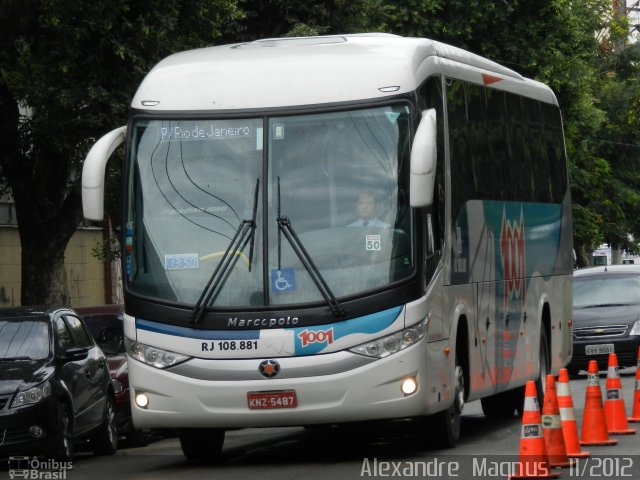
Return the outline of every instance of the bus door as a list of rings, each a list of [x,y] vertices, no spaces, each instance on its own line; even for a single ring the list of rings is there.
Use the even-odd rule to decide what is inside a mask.
[[[496,392],[499,379],[499,372],[498,368],[499,360],[499,353],[496,345],[499,326],[499,320],[497,316],[496,301],[496,282],[488,281],[476,283],[476,303],[478,310],[475,335],[478,343],[478,349],[480,360],[481,370],[477,388],[487,395],[489,395]]]
[[[495,253],[496,246],[493,231],[485,226],[484,222],[478,220],[483,218],[482,203],[477,201],[470,201],[460,211],[452,231],[452,283],[459,285],[469,285],[473,296],[472,303],[475,307],[475,320],[470,326],[473,335],[470,341],[470,390],[476,394],[485,396],[495,393],[498,380],[496,343],[498,323],[498,315]]]
[[[507,389],[516,369],[517,349],[522,321],[522,309],[504,302],[505,291],[509,291],[509,283],[502,281],[476,283],[478,312],[477,331],[479,351],[483,368],[485,393],[496,393]]]

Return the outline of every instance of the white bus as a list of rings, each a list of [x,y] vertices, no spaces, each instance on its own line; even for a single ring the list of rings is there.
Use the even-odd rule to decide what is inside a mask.
[[[480,398],[486,416],[511,416],[520,407],[524,383],[558,371],[571,357],[572,230],[566,160],[560,112],[553,92],[546,86],[484,58],[435,41],[384,34],[361,34],[264,40],[188,51],[167,57],[148,73],[133,99],[129,123],[99,139],[86,158],[82,178],[84,215],[93,221],[103,218],[104,172],[107,159],[122,142],[126,143],[123,256],[126,336],[134,424],[139,428],[176,427],[188,459],[219,455],[227,428],[311,425],[431,416],[440,429],[442,445],[456,445],[464,403]],[[356,202],[363,195],[377,212],[369,225]]]

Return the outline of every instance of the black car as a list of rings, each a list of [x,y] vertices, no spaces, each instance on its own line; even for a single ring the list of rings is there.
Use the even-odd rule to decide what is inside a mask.
[[[85,307],[81,307],[74,309],[84,321],[97,344],[107,356],[109,369],[114,387],[116,408],[116,422],[118,433],[127,439],[128,446],[144,446],[148,444],[148,438],[144,431],[137,429],[133,426],[130,401],[130,391],[128,377],[128,372],[125,349],[123,320],[124,306],[119,304]]]
[[[614,266],[602,266],[576,270],[573,277],[573,357],[568,366],[569,372],[573,374],[588,367],[589,360],[597,360],[599,369],[607,370],[609,353],[615,353],[620,367],[636,366],[640,341],[640,265],[616,265]]]
[[[75,312],[69,309],[19,307],[0,310],[0,457],[12,455],[43,454],[62,460],[71,460],[74,443],[88,440],[94,454],[114,454],[117,448],[114,391],[108,370],[107,359],[88,332],[85,325]]]

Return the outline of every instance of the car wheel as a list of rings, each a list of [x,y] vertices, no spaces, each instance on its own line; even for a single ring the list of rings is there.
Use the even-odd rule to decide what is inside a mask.
[[[199,461],[215,461],[219,459],[222,450],[225,434],[225,429],[207,428],[187,428],[179,430],[179,436],[181,447],[186,458],[190,460]]]
[[[63,462],[70,461],[73,455],[72,428],[71,415],[67,406],[63,404],[60,404],[58,410],[58,416],[57,429],[58,431],[54,438],[53,445],[51,449],[51,456],[57,460]]]
[[[94,435],[92,439],[92,449],[95,455],[110,455],[116,452],[118,444],[118,435],[115,420],[115,409],[113,399],[108,396],[106,401],[105,412],[103,423]]]
[[[570,378],[577,378],[581,369],[580,367],[572,366],[568,367],[567,368],[567,372]]]

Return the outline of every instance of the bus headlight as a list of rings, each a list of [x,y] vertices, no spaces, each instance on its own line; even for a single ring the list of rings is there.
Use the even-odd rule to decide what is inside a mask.
[[[348,349],[352,352],[372,357],[383,358],[398,352],[407,348],[421,340],[425,335],[427,330],[428,318],[413,326],[387,336],[379,338],[370,342]]]
[[[125,338],[125,345],[128,355],[137,360],[151,366],[162,369],[170,367],[189,359],[190,357],[173,352],[150,346]]]

